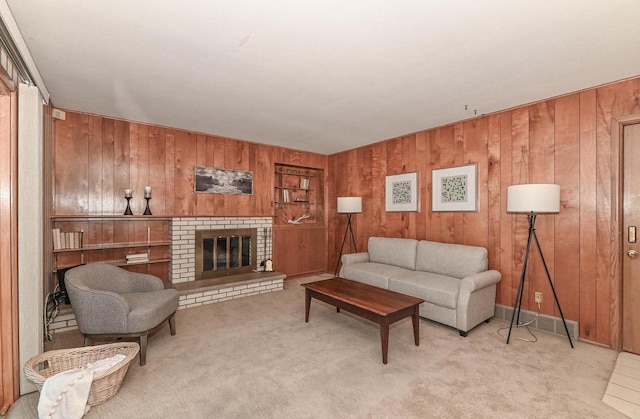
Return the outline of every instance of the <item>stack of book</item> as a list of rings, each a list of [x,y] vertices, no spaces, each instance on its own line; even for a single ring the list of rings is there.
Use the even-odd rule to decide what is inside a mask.
[[[147,262],[149,261],[148,254],[149,253],[139,253],[135,254],[130,254],[126,255],[126,262],[127,264],[138,263]]]
[[[78,249],[83,248],[83,230],[77,231],[65,232],[61,232],[59,228],[52,229],[53,250],[68,249]]]

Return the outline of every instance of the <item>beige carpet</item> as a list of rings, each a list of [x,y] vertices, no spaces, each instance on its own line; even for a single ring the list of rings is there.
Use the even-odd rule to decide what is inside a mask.
[[[377,325],[313,300],[309,324],[304,322],[304,290],[299,284],[319,277],[285,281],[285,291],[239,299],[177,312],[177,336],[171,337],[166,326],[150,338],[146,366],[141,367],[134,361],[117,397],[89,411],[87,418],[385,418],[494,418],[621,418],[625,417],[601,401],[617,356],[615,351],[578,341],[573,351],[565,338],[538,332],[538,343],[514,340],[508,345],[496,332],[506,322],[496,320],[473,329],[466,338],[459,337],[458,331],[421,319],[421,344],[417,348],[413,343],[411,322],[408,318],[391,327],[389,364],[382,365],[379,332]],[[36,418],[37,392],[18,399],[8,418]]]

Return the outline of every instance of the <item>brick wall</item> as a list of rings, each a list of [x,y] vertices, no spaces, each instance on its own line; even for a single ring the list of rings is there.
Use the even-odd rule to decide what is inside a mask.
[[[258,264],[272,254],[265,255],[265,244],[264,229],[266,228],[272,231],[272,217],[178,217],[172,219],[169,229],[170,251],[169,278],[172,283],[177,283],[195,280],[195,230],[235,229],[240,228],[257,228],[257,258]],[[267,239],[267,251],[269,251],[272,242],[271,235]]]

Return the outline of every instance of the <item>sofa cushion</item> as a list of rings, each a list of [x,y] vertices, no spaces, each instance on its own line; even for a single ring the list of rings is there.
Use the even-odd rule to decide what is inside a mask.
[[[387,289],[389,285],[389,278],[395,275],[403,275],[411,271],[395,266],[377,263],[365,262],[367,263],[357,263],[343,266],[341,273],[341,275],[345,278],[378,287]]]
[[[430,272],[460,279],[487,270],[487,250],[482,247],[443,243],[428,241],[420,241],[417,245],[416,270]]]
[[[396,266],[412,270],[416,270],[416,252],[418,241],[413,239],[370,237],[368,244],[368,250],[370,261],[376,263]]]
[[[459,291],[460,281],[459,279],[433,273],[416,271],[414,272],[405,271],[403,274],[392,277],[389,281],[389,289],[398,292],[424,299],[427,302],[446,308],[456,309]]]

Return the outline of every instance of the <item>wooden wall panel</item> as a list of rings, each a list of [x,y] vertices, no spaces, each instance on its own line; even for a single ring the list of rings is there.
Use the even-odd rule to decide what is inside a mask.
[[[150,207],[152,214],[166,214],[167,191],[166,174],[166,129],[159,127],[150,127],[149,132],[148,152],[149,154],[148,166],[149,173],[147,185],[152,186],[152,199],[150,202]]]
[[[584,339],[596,341],[596,329],[597,313],[595,309],[597,298],[597,228],[596,211],[597,203],[596,184],[596,168],[597,164],[596,147],[596,93],[594,89],[580,94],[579,116],[580,120],[579,137],[580,148],[579,152],[580,160],[579,172],[580,178],[579,190],[580,194],[579,212],[580,222],[580,245],[579,300],[580,304],[579,311],[580,334]]]
[[[529,183],[553,183],[555,166],[554,151],[554,123],[555,113],[553,101],[546,101],[529,106]],[[540,262],[528,264],[527,272],[528,276],[526,285],[531,292],[525,294],[528,298],[526,306],[535,309],[534,292],[541,292],[548,297],[552,295],[551,288],[543,266],[541,262],[540,253],[536,246],[532,246],[531,255],[533,261],[537,260]],[[544,255],[547,266],[553,280],[555,276],[555,265],[554,216],[538,215],[535,226],[541,249]],[[553,314],[553,305],[550,300],[547,304],[543,304],[542,311],[548,314]],[[516,217],[521,220],[522,216]]]
[[[423,131],[416,134],[415,141],[416,170],[418,171],[419,181],[419,211],[415,218],[415,238],[421,240],[426,239],[427,219],[425,216],[429,203],[426,198],[431,195],[428,192],[428,182],[431,177],[430,170],[428,163],[428,156],[427,152],[428,146],[427,133]]]
[[[500,172],[501,194],[500,213],[503,221],[500,226],[500,262],[502,278],[497,288],[497,302],[504,305],[513,305],[515,296],[512,292],[514,285],[514,281],[518,281],[519,276],[514,274],[512,269],[514,256],[513,239],[513,219],[515,216],[507,213],[507,186],[514,184],[512,168],[513,150],[512,134],[513,130],[512,122],[513,118],[512,111],[501,113],[500,124],[501,141],[500,148],[501,168]]]
[[[18,162],[17,149],[17,92],[8,92],[3,83],[0,87],[0,333],[0,415],[5,415],[10,407],[19,395],[19,373],[18,328],[18,299],[17,214],[18,197],[17,184],[17,166]]]
[[[596,262],[596,304],[594,308],[596,315],[596,342],[610,342],[610,337],[611,271],[612,258],[611,253],[610,232],[612,227],[611,222],[611,157],[610,153],[611,147],[611,133],[612,111],[616,101],[616,91],[607,88],[597,90],[596,137],[596,241],[597,245]]]
[[[329,156],[330,201],[345,189],[339,185],[351,172],[345,168],[357,154],[359,172],[358,193],[366,197],[358,222],[367,226],[358,230],[358,242],[366,242],[369,236],[399,236],[448,242],[478,244],[488,247],[490,267],[501,270],[502,279],[497,288],[496,303],[513,306],[520,277],[528,232],[527,215],[506,213],[506,190],[511,184],[532,183],[557,183],[561,185],[561,212],[556,215],[540,215],[537,220],[537,232],[565,316],[580,323],[580,338],[615,347],[618,341],[616,315],[619,286],[616,239],[611,217],[617,201],[616,191],[612,189],[612,175],[618,168],[612,147],[611,126],[613,119],[640,113],[640,77],[602,87],[420,132],[410,136],[392,139]],[[431,212],[432,169],[469,163],[478,162],[479,213]],[[384,189],[380,189],[386,175],[406,172],[413,166],[419,171],[421,211],[417,213],[387,213],[384,209]],[[522,308],[535,310],[534,291],[543,291],[542,312],[557,316],[558,312],[538,252],[533,247]],[[336,242],[343,226],[336,224],[329,226]],[[335,257],[336,245],[329,242],[329,258]],[[409,146],[402,141],[415,142]]]
[[[488,211],[488,171],[487,167],[488,163],[488,120],[485,118],[465,122],[463,126],[464,138],[464,159],[462,164],[477,163],[477,176],[478,194],[477,199],[478,211],[460,213],[463,223],[458,234],[463,239],[455,241],[463,244],[486,247],[488,246],[488,232],[489,224],[486,220],[486,215]]]
[[[83,114],[69,113],[65,121],[55,120],[55,131],[56,139],[54,149],[54,191],[53,213],[75,215],[89,212],[89,198],[87,192],[89,159],[88,152],[88,116]]]
[[[126,207],[124,189],[133,188],[132,211],[138,216],[145,210],[144,186],[152,186],[150,206],[153,215],[181,216],[192,215],[273,216],[273,162],[279,162],[327,169],[328,156],[312,153],[156,126],[67,111],[65,120],[56,120],[54,128],[53,175],[53,215],[122,215]],[[194,169],[195,165],[252,171],[254,175],[254,194],[249,196],[210,194],[196,194],[194,188]],[[106,234],[117,241],[127,240],[130,235],[145,235],[146,227],[133,223],[130,231],[124,231],[122,227],[113,227],[107,223],[102,226]],[[356,179],[356,167],[352,179]],[[102,234],[92,230],[91,234]]]
[[[501,254],[500,250],[501,224],[501,193],[500,189],[501,159],[500,135],[501,119],[500,114],[489,116],[487,124],[487,140],[488,144],[487,149],[487,202],[488,222],[487,243],[489,263],[489,269],[493,269],[501,271]],[[481,217],[482,209],[479,214]]]
[[[558,98],[555,102],[555,178],[549,181],[561,184],[561,212],[554,217],[555,225],[555,235],[563,240],[556,240],[554,271],[553,279],[558,298],[565,316],[574,319],[579,319],[580,306],[579,302],[580,290],[580,253],[575,250],[580,248],[580,170],[580,98],[578,94]],[[559,310],[554,306],[547,303],[545,312],[559,317]],[[552,295],[545,291],[545,298],[549,303]]]

